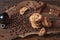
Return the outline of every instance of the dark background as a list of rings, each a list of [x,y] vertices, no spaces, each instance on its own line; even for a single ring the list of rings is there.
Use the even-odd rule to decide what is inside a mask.
[[[34,35],[32,36],[28,36],[28,37],[21,39],[23,38],[17,38],[14,40],[60,40],[60,35],[53,35],[49,36],[39,37],[38,35]],[[4,12],[4,11],[13,6],[17,4],[22,1],[26,1],[24,0],[0,0],[0,13]],[[60,6],[60,0],[35,0],[38,1],[43,1],[50,4],[54,4],[55,5]]]

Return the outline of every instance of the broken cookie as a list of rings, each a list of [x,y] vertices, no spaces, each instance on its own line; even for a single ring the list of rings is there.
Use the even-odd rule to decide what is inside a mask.
[[[24,7],[20,9],[20,14],[23,15],[28,9],[28,7]]]
[[[42,23],[43,26],[46,27],[51,27],[52,25],[52,24],[48,17],[44,17]]]
[[[39,22],[40,20],[41,22],[42,15],[38,13],[33,13],[30,17],[29,19],[33,28],[39,28],[38,24],[39,25],[40,25]],[[38,23],[37,24],[37,22],[38,22]]]
[[[44,27],[40,29],[39,35],[42,36],[46,33],[46,31]]]

